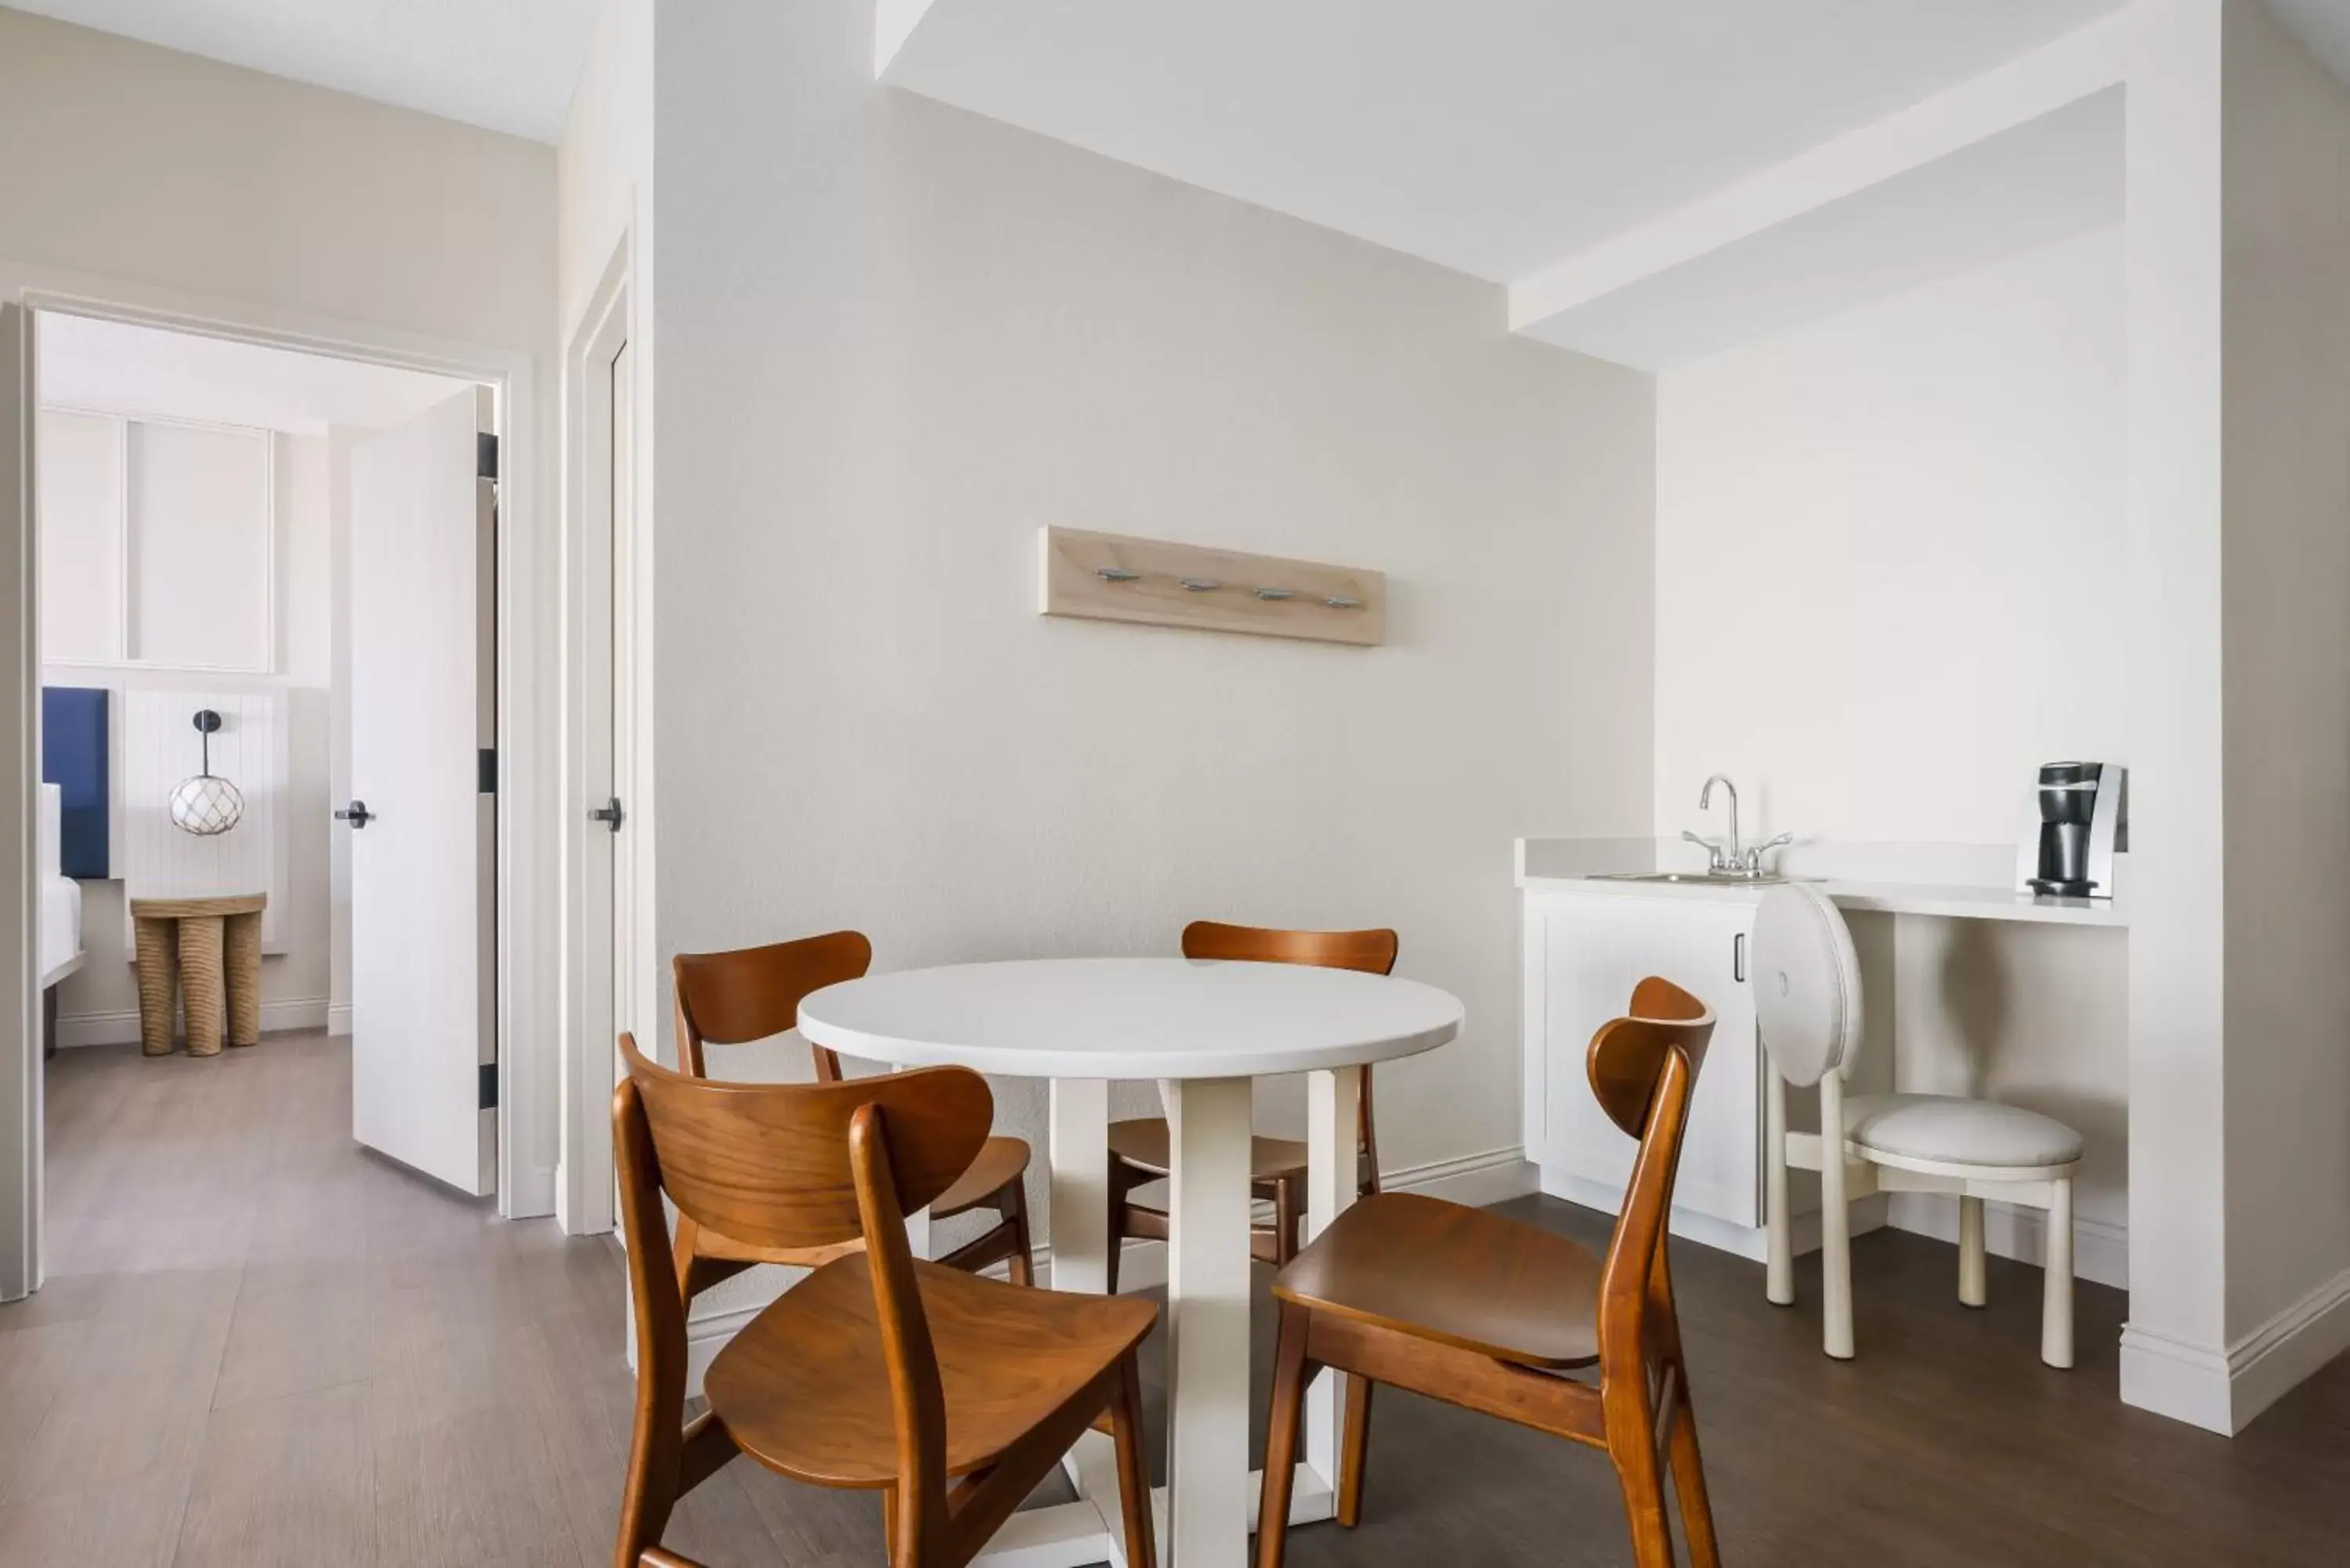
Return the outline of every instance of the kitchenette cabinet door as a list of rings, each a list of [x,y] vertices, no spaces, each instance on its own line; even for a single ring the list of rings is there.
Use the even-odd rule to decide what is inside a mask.
[[[1610,1122],[1590,1092],[1584,1056],[1597,1028],[1623,1012],[1636,982],[1652,974],[1671,981],[1708,1003],[1718,1023],[1694,1096],[1674,1206],[1745,1228],[1761,1224],[1761,1078],[1745,952],[1754,906],[1745,899],[1642,898],[1612,893],[1600,896],[1542,895],[1526,901],[1527,1029],[1540,1038],[1528,1041],[1527,1145],[1540,1165],[1603,1186],[1620,1201],[1638,1145]]]

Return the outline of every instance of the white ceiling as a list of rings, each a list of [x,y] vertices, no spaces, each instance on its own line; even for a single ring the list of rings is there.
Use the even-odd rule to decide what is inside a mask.
[[[377,428],[394,424],[466,389],[471,383],[432,375],[228,340],[47,312],[41,314],[36,358],[41,403],[256,427],[298,433],[318,433],[328,424]]]
[[[2121,7],[2126,0],[1190,0],[1170,5],[1108,5],[1097,0],[931,0],[885,71],[886,82],[1493,281],[1511,282],[1991,68]],[[2323,8],[2350,10],[2350,0],[2309,0]]]
[[[542,142],[556,141],[573,89],[586,61],[598,0],[6,0],[11,7]]]

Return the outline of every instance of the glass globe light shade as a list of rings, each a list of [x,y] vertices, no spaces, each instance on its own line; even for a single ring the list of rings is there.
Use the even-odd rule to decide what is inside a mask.
[[[184,779],[173,789],[169,801],[170,816],[176,826],[195,836],[209,836],[224,834],[238,825],[245,806],[241,792],[227,779],[205,773]]]

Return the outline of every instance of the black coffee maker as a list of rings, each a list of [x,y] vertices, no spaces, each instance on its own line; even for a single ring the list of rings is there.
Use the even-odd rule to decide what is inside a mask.
[[[2044,897],[2109,898],[2115,894],[2113,856],[2125,847],[2125,770],[2115,764],[2078,762],[2048,763],[2039,769],[2036,792],[2037,826],[2023,846],[2022,888]]]

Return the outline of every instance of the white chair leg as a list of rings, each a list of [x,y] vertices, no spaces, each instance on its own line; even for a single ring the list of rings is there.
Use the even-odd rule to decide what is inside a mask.
[[[1789,1305],[1794,1301],[1794,1267],[1786,1143],[1786,1085],[1774,1068],[1766,1070],[1766,1299],[1773,1304]]]
[[[2047,1217],[2044,1282],[2043,1361],[2053,1368],[2070,1369],[2074,1364],[2074,1183],[2069,1176],[2053,1182],[2053,1198]]]
[[[1973,1196],[1961,1196],[1960,1202],[1959,1249],[1959,1299],[1963,1305],[1979,1308],[1987,1303],[1985,1217],[1983,1200]]]
[[[1848,1360],[1855,1355],[1849,1238],[1848,1167],[1844,1147],[1842,1092],[1838,1075],[1833,1071],[1822,1079],[1822,1235],[1824,1326],[1824,1351],[1831,1357]]]

